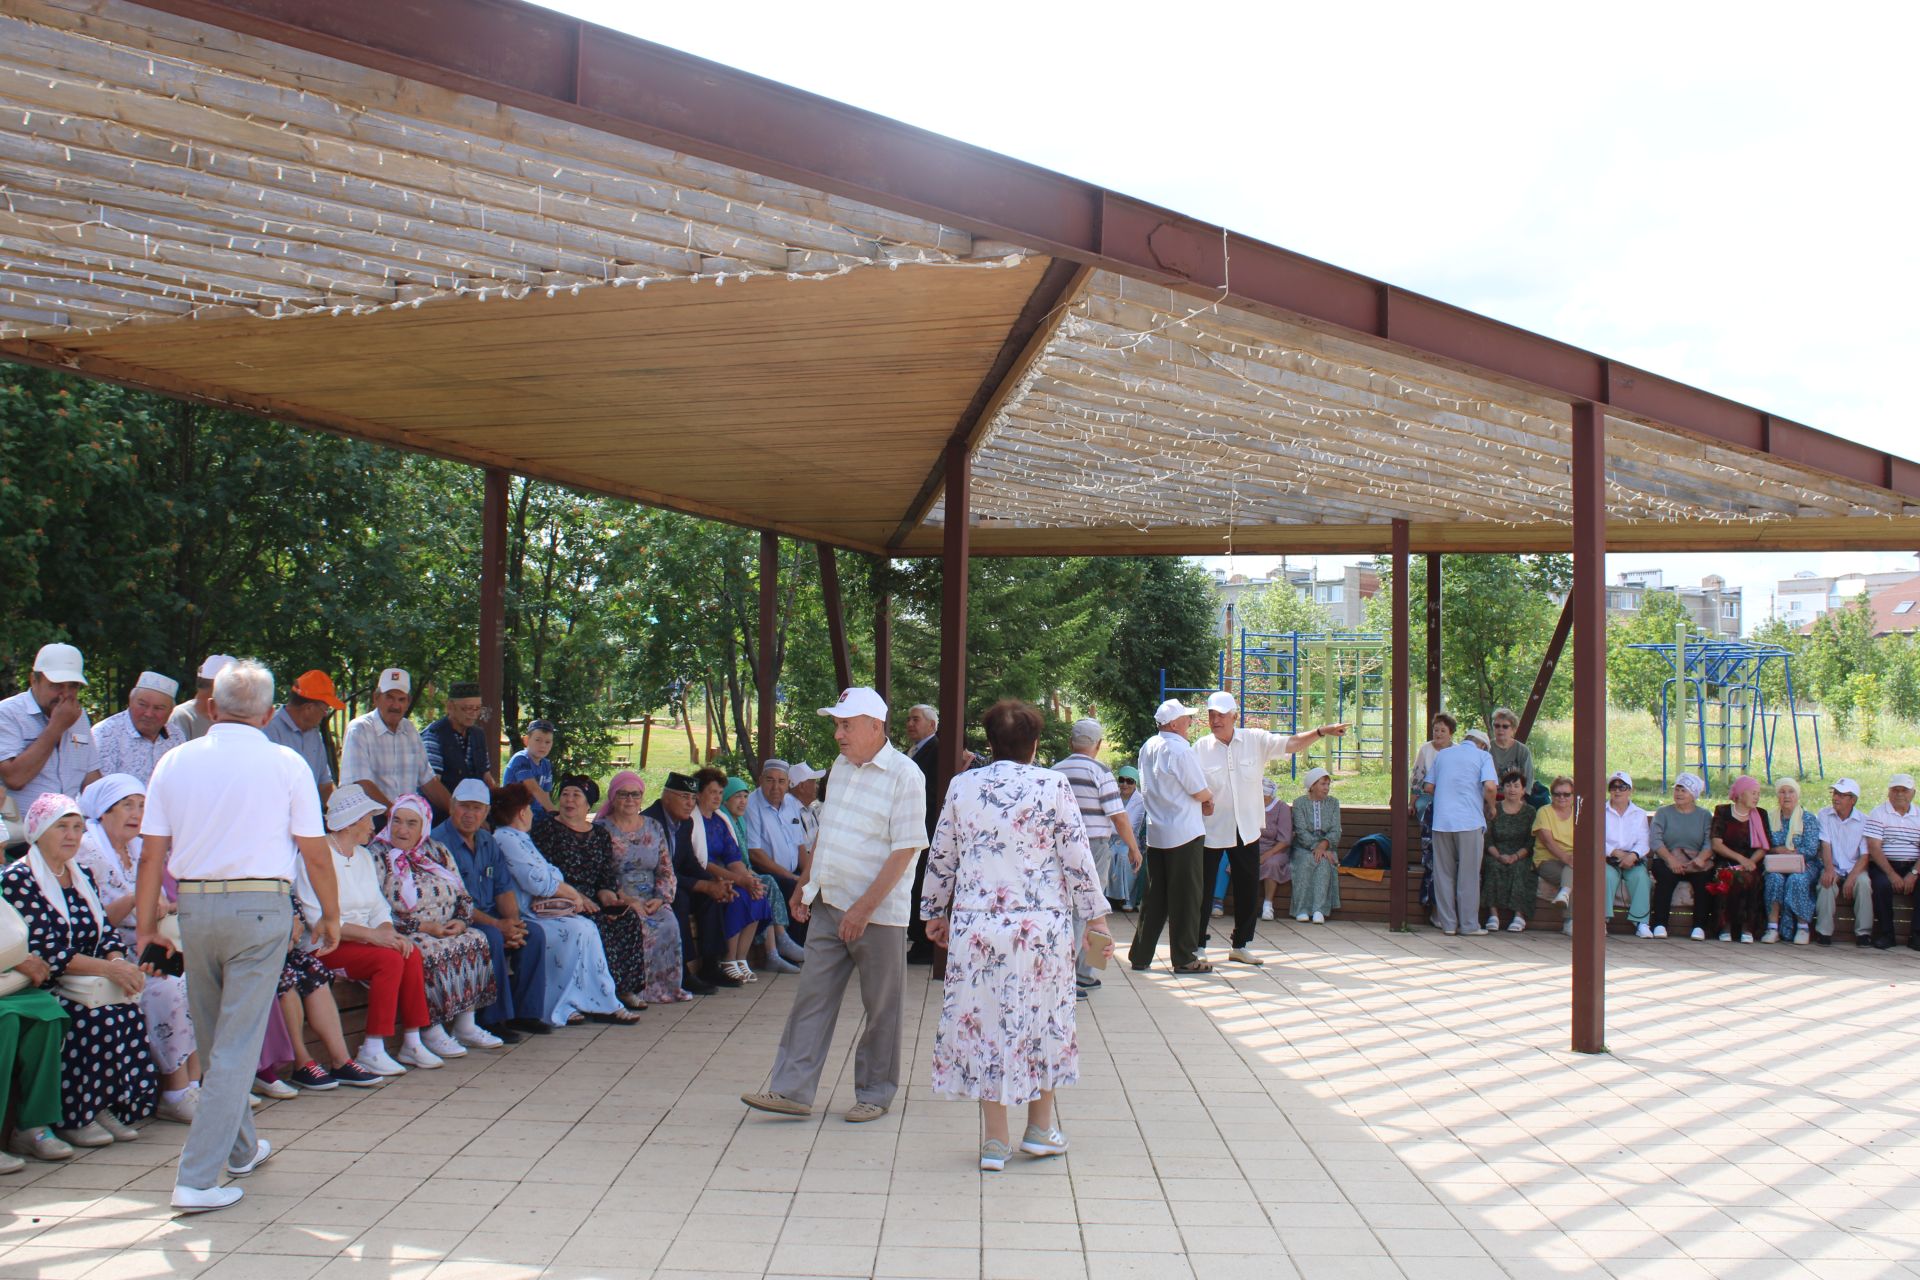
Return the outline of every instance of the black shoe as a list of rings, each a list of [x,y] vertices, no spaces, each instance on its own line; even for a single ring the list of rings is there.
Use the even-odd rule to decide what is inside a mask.
[[[1910,936],[1908,943],[1905,945],[1909,948],[1920,952],[1920,937]]]
[[[1892,938],[1882,939],[1875,938],[1871,942],[1872,947],[1879,950],[1889,950],[1893,948],[1895,944]]]
[[[1856,935],[1856,946],[1862,948],[1868,947],[1872,944],[1868,934],[1861,933]]]
[[[931,943],[913,943],[907,951],[907,963],[911,965],[931,965],[934,961],[936,952]]]
[[[1130,970],[1137,972],[1143,972],[1151,969],[1151,964],[1130,963]]]
[[[682,989],[695,996],[703,996],[713,994],[716,989],[714,986],[692,973],[685,973],[682,978],[681,983]]]
[[[507,1025],[520,1032],[530,1035],[539,1036],[552,1034],[553,1028],[536,1018],[519,1018],[510,1021]]]
[[[481,1029],[498,1039],[504,1044],[517,1044],[524,1038],[520,1033],[512,1029],[510,1025],[505,1023],[498,1023],[490,1025],[481,1024]]]
[[[744,985],[743,980],[729,975],[717,969],[710,969],[703,973],[703,979],[714,987],[738,988]]]
[[[1818,931],[1812,933],[1812,940],[1815,945],[1829,947],[1833,945],[1833,939],[1831,935],[1819,933]]]
[[[1079,988],[1089,990],[1098,989],[1103,985],[1101,980],[1097,978],[1076,978],[1076,984]]]

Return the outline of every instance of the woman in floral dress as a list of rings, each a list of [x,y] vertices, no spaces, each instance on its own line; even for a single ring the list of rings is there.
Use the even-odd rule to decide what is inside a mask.
[[[1799,873],[1764,872],[1763,897],[1767,912],[1767,928],[1761,940],[1764,944],[1782,941],[1810,944],[1815,905],[1814,899],[1823,866],[1819,853],[1823,835],[1817,815],[1802,806],[1798,780],[1784,778],[1775,783],[1776,805],[1771,828],[1771,853],[1801,855],[1806,867]]]
[[[644,793],[633,785],[639,775],[626,772],[615,775],[610,785],[612,812],[604,808],[596,822],[607,831],[618,878],[618,894],[638,915],[644,936],[645,984],[638,994],[648,1004],[687,1001],[694,997],[681,986],[682,961],[679,927],[671,906],[676,888],[670,842],[662,822],[637,809]]]
[[[476,1029],[474,1011],[491,1005],[499,998],[487,941],[472,925],[474,906],[449,852],[427,835],[432,810],[425,798],[410,793],[394,801],[386,829],[369,847],[380,870],[381,888],[391,907],[393,927],[420,950],[428,1007],[434,1022],[420,1036],[426,1048],[439,1058],[465,1056],[457,1032]],[[412,1061],[404,1044],[398,1060],[407,1065],[439,1065]],[[454,1035],[441,1025],[451,1022]]]
[[[941,1018],[933,1054],[932,1078],[936,1094],[979,1099],[987,1138],[979,1151],[981,1169],[1000,1170],[1011,1153],[1008,1106],[1026,1102],[1028,1123],[1019,1149],[1037,1157],[1065,1153],[1068,1141],[1053,1123],[1053,1090],[1078,1080],[1075,1023],[1076,911],[1087,920],[1103,955],[1112,951],[1104,920],[1109,911],[1069,781],[1063,775],[1031,765],[1042,722],[1034,707],[1005,699],[988,710],[984,725],[994,763],[954,778],[934,833],[919,910],[932,940],[949,948]]]
[[[531,836],[537,849],[577,891],[598,903],[601,909],[589,917],[599,929],[607,964],[621,1000],[631,1008],[644,1008],[647,1002],[639,994],[647,984],[644,931],[637,914],[619,895],[619,879],[607,830],[592,821],[591,805],[598,796],[598,784],[581,774],[561,778],[555,799],[559,809],[537,823]]]

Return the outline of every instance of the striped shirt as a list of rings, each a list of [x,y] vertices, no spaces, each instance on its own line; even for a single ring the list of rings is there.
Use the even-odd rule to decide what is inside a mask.
[[[436,776],[419,733],[411,721],[403,717],[397,729],[389,729],[377,710],[367,712],[350,723],[342,739],[339,776],[343,784],[371,781],[384,795],[389,803],[408,793],[414,793]]]
[[[821,901],[844,912],[867,893],[894,850],[927,848],[925,777],[916,763],[886,743],[872,761],[858,766],[842,755],[831,765],[810,876],[802,901]],[[911,917],[912,876],[903,874],[871,916],[869,924],[905,928]]]
[[[1115,829],[1110,817],[1127,811],[1113,775],[1104,764],[1093,757],[1076,752],[1055,763],[1051,769],[1066,776],[1070,783],[1089,840],[1111,837]]]
[[[1912,861],[1920,858],[1920,805],[1909,804],[1907,812],[1903,815],[1897,812],[1890,802],[1883,802],[1868,815],[1864,833],[1866,839],[1879,841],[1885,857],[1891,861]]]

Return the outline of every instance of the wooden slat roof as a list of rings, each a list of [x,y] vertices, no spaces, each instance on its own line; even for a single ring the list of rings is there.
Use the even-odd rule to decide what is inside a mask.
[[[427,0],[394,17],[355,3],[310,10],[271,1],[3,0],[0,20],[0,354],[844,546],[913,554],[939,546],[938,461],[950,436],[975,443],[974,549],[985,554],[1384,549],[1393,519],[1412,521],[1416,550],[1547,549],[1568,542],[1569,387],[1608,405],[1608,491],[1613,546],[1920,546],[1920,467],[1602,361],[1593,391],[1580,353],[1507,329],[1380,286],[1377,324],[1353,313],[1343,272],[1291,294],[1282,251],[1256,246],[1238,283],[1168,247],[1198,243],[1174,214],[1143,234],[1165,260],[1137,266],[1124,248],[1142,209],[1106,192],[1092,240],[1077,221],[1023,220],[1018,194],[1054,176],[779,89],[846,139],[806,158],[818,184],[795,180],[800,161],[741,156],[751,137],[714,121],[709,143],[622,120],[648,112],[697,133],[714,113],[679,120],[659,84],[756,105],[777,88],[723,69],[684,79],[688,59],[532,9],[488,0]],[[467,34],[441,66],[396,57],[414,18]],[[546,69],[557,32],[575,40],[571,102]],[[659,72],[622,88],[597,68],[621,60]],[[390,47],[345,42],[347,11]],[[489,49],[505,22],[523,35],[521,51]],[[1002,177],[954,192],[946,170]],[[948,207],[894,192],[915,179]]]

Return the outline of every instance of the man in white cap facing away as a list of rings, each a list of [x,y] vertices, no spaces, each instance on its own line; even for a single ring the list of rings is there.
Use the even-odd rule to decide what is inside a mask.
[[[1115,856],[1126,856],[1136,872],[1144,859],[1114,776],[1097,757],[1104,738],[1104,728],[1096,719],[1084,718],[1073,723],[1070,734],[1071,753],[1051,766],[1069,779],[1089,842],[1103,895]],[[1083,998],[1102,985],[1086,952],[1086,920],[1075,914],[1074,927],[1081,951],[1077,966],[1077,998]],[[1115,854],[1115,841],[1123,846],[1125,854]]]
[[[168,724],[178,730],[188,742],[204,735],[211,726],[210,706],[214,681],[220,671],[236,660],[229,655],[215,654],[207,657],[197,671],[195,697],[173,708]]]
[[[1916,909],[1909,931],[1907,946],[1920,951],[1920,808],[1914,807],[1915,781],[1911,774],[1897,773],[1889,779],[1885,801],[1869,813],[1864,832],[1867,849],[1873,913],[1872,947],[1889,950],[1894,944],[1893,895],[1916,895]]]
[[[1249,951],[1259,916],[1260,899],[1258,842],[1265,823],[1265,800],[1261,784],[1267,763],[1306,749],[1324,737],[1340,737],[1347,731],[1345,724],[1329,724],[1295,735],[1282,735],[1260,727],[1240,727],[1237,701],[1229,691],[1215,691],[1205,701],[1210,732],[1193,747],[1213,799],[1213,809],[1205,821],[1205,856],[1202,885],[1207,890],[1215,883],[1222,858],[1228,862],[1234,918],[1229,959],[1254,966],[1263,963]]]
[[[185,733],[168,722],[178,691],[178,681],[153,671],[142,671],[129,694],[126,709],[111,715],[93,728],[102,775],[125,773],[146,784],[160,758],[186,741]]]
[[[833,717],[841,753],[831,767],[815,850],[789,906],[795,920],[809,924],[804,964],[766,1091],[741,1096],[754,1109],[787,1116],[809,1116],[848,981],[858,972],[866,1024],[855,1055],[855,1103],[844,1118],[858,1124],[885,1115],[899,1088],[907,923],[911,909],[907,871],[928,840],[925,824],[925,779],[919,767],[887,742],[887,705],[872,688],[852,687],[819,714]]]
[[[1205,908],[1203,874],[1205,817],[1213,811],[1213,797],[1188,736],[1195,713],[1175,699],[1167,699],[1154,713],[1160,730],[1140,748],[1137,764],[1147,811],[1148,846],[1145,855],[1147,882],[1137,929],[1129,951],[1130,967],[1137,972],[1150,968],[1162,929],[1168,929],[1171,964],[1177,973],[1204,973],[1211,968],[1197,953]]]
[[[416,792],[424,796],[439,812],[451,806],[451,796],[432,767],[422,736],[407,714],[411,701],[410,675],[401,668],[383,669],[377,682],[373,709],[351,721],[342,738],[339,776],[342,783],[359,783],[370,797],[389,809],[400,796]]]
[[[1858,808],[1861,786],[1853,778],[1840,778],[1830,788],[1830,804],[1817,813],[1821,837],[1820,856],[1822,864],[1815,888],[1816,909],[1811,941],[1823,946],[1833,944],[1838,896],[1844,893],[1852,903],[1857,946],[1869,945],[1873,919],[1872,895],[1865,844],[1867,812]]]
[[[12,794],[22,817],[41,794],[50,792],[74,796],[102,774],[90,721],[78,702],[79,690],[86,685],[81,654],[73,645],[54,643],[43,646],[36,655],[28,689],[0,702],[0,780]]]

